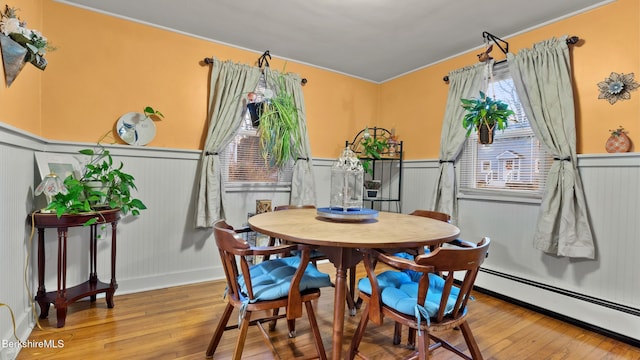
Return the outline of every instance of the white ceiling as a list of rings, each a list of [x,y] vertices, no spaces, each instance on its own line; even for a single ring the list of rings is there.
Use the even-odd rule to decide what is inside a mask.
[[[486,31],[507,41],[510,36],[538,26],[616,0],[200,0],[58,0],[61,2],[230,45],[257,52],[256,60],[267,49],[274,58],[291,60],[327,69],[378,83],[482,46],[483,42],[482,33]],[[205,58],[216,54],[202,54]]]

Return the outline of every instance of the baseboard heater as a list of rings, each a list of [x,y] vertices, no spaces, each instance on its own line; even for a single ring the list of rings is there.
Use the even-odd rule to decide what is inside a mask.
[[[636,347],[640,347],[640,340],[599,327],[535,305],[530,304],[490,290],[476,286],[477,291],[505,301],[537,312],[588,330],[601,334]],[[619,304],[556,287],[500,272],[484,268],[479,270],[488,274],[524,284],[587,302],[640,317],[640,309],[635,308]]]

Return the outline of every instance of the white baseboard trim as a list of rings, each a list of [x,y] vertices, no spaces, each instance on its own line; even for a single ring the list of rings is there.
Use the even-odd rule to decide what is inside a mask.
[[[224,273],[221,266],[207,268],[188,271],[165,274],[161,274],[149,277],[118,280],[118,288],[116,291],[115,296],[141,292],[197,283],[222,279],[225,277],[219,275]],[[114,300],[117,302],[117,298]]]

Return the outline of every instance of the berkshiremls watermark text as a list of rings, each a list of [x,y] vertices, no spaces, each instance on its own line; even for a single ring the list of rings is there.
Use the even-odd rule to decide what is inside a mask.
[[[60,339],[56,340],[42,340],[36,341],[32,340],[20,341],[10,341],[4,338],[1,343],[1,348],[14,348],[18,349],[23,348],[64,348],[65,344],[64,345],[64,340]]]

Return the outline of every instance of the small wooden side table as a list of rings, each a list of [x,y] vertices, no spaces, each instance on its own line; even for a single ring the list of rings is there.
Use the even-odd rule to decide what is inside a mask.
[[[34,214],[34,224],[38,231],[38,290],[35,298],[41,309],[40,319],[48,318],[50,304],[54,304],[57,311],[57,328],[63,327],[65,323],[68,305],[88,296],[92,302],[96,302],[96,294],[106,292],[106,301],[108,308],[114,308],[113,296],[118,286],[116,280],[115,270],[116,258],[116,230],[120,215],[120,209],[111,209],[92,213],[73,215],[62,215],[59,219],[55,214],[38,212]],[[89,226],[90,232],[90,271],[88,281],[67,289],[66,278],[67,254],[67,236],[68,228],[82,226],[91,218],[97,218],[97,222]],[[100,281],[97,276],[97,225],[111,223],[112,230],[111,243],[111,280],[108,284]],[[58,251],[57,268],[57,291],[47,292],[45,288],[45,249],[44,244],[46,228],[57,228]]]

